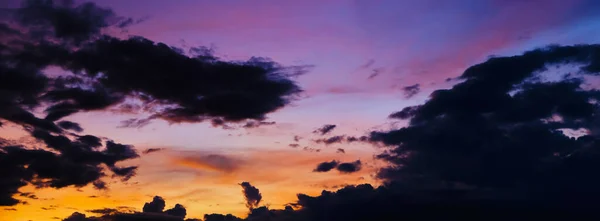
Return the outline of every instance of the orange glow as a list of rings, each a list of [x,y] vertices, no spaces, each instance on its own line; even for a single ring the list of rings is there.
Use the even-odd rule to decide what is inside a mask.
[[[332,186],[339,187],[346,184],[373,183],[369,175],[376,170],[370,160],[372,153],[358,150],[351,151],[347,154],[338,154],[331,152],[318,153],[304,151],[297,149],[285,150],[242,150],[229,154],[205,153],[201,151],[185,150],[167,150],[146,155],[141,158],[126,163],[140,166],[139,174],[126,183],[108,179],[110,190],[97,190],[89,186],[83,188],[43,189],[35,189],[29,185],[19,190],[23,192],[36,192],[37,200],[24,198],[29,204],[15,206],[16,211],[8,210],[0,210],[0,214],[6,221],[29,220],[57,220],[52,217],[64,218],[76,211],[92,215],[88,210],[106,208],[132,208],[140,212],[145,202],[149,202],[154,195],[161,195],[166,201],[168,209],[178,202],[186,207],[189,218],[202,218],[205,213],[231,213],[237,216],[245,217],[248,211],[245,207],[239,183],[247,181],[259,188],[263,196],[262,205],[267,205],[271,208],[283,208],[287,203],[295,202],[297,192],[316,196],[324,189],[334,190]],[[340,174],[336,171],[321,173],[311,172],[318,163],[331,160],[352,161],[360,158],[365,164],[362,170],[354,174]]]

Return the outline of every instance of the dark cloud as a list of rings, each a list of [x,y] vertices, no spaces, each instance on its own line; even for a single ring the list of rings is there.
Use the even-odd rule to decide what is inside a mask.
[[[337,135],[327,138],[322,138],[313,140],[314,142],[323,144],[328,145],[336,143],[344,143],[362,142],[369,143],[371,142],[370,137],[366,136],[358,136],[360,137],[352,136],[341,135]]]
[[[155,196],[152,201],[144,204],[143,208],[143,212],[153,212],[158,213],[163,211],[165,207],[165,202],[163,198],[159,196]]]
[[[34,193],[30,192],[21,192],[20,194],[19,192],[19,196],[25,197],[31,199],[38,199],[38,198]]]
[[[69,121],[61,121],[56,124],[63,129],[67,130],[71,130],[75,132],[83,132],[83,128],[77,123]]]
[[[320,135],[325,135],[332,131],[332,130],[336,128],[336,125],[330,124],[326,124],[312,132]]]
[[[76,6],[72,1],[54,1],[26,0],[21,8],[17,11],[16,15],[20,23],[28,28],[39,37],[52,37],[67,39],[79,42],[91,38],[92,36],[100,34],[101,29],[111,26],[109,20],[116,17],[113,11],[109,9],[99,7],[92,3],[84,3]]]
[[[116,16],[112,10],[100,7],[92,3],[76,3],[72,1],[52,1],[28,0],[11,14],[15,19],[0,22],[0,115],[3,125],[7,123],[16,124],[42,144],[36,149],[20,143],[0,146],[0,175],[4,181],[0,183],[0,205],[15,205],[20,201],[12,197],[20,187],[31,184],[39,188],[83,187],[90,184],[99,189],[107,189],[105,177],[112,176],[125,181],[135,175],[136,167],[118,167],[118,162],[138,157],[133,147],[90,135],[78,135],[84,130],[75,122],[66,121],[54,122],[76,113],[89,111],[110,110],[118,112],[121,106],[131,113],[144,113],[151,117],[123,123],[129,127],[140,127],[155,119],[162,119],[171,123],[204,121],[243,122],[250,120],[263,122],[267,114],[277,110],[290,103],[301,90],[292,78],[305,72],[307,67],[285,67],[266,58],[252,58],[246,61],[224,61],[212,55],[210,50],[194,49],[188,52],[140,37],[120,39],[105,35],[103,31],[112,28],[122,28],[132,23],[132,19]],[[44,71],[50,67],[63,69],[64,76],[45,75]],[[45,116],[39,117],[30,111],[44,107]]]
[[[293,143],[295,144],[290,144],[287,146],[294,148],[296,148],[300,146],[301,145],[297,144]]]
[[[369,142],[369,137],[367,136],[362,136],[358,137],[352,136],[346,136],[346,142],[350,143],[355,142]]]
[[[377,176],[383,180],[448,185],[465,185],[474,188],[488,188],[520,194],[524,197],[537,199],[541,198],[584,197],[598,196],[600,180],[588,174],[600,168],[598,150],[600,142],[596,126],[600,112],[598,90],[585,85],[588,78],[597,78],[600,68],[599,45],[579,45],[575,46],[552,46],[526,52],[521,55],[509,57],[495,57],[469,68],[458,78],[464,81],[457,84],[450,89],[438,90],[432,93],[429,100],[422,105],[407,107],[389,117],[410,120],[409,126],[395,130],[372,133],[371,139],[392,147],[376,157],[388,162],[391,166],[381,169]],[[552,68],[557,66],[574,69],[577,74],[556,73]],[[567,137],[563,130],[584,130],[578,137]],[[555,80],[547,80],[546,75],[559,75]]]
[[[246,207],[250,209],[251,211],[254,207],[255,209],[261,201],[262,200],[262,196],[259,190],[248,182],[243,182],[239,185],[243,188],[243,193],[246,200]]]
[[[345,153],[345,150],[342,148],[338,148],[336,151],[336,153],[343,153],[341,154]]]
[[[333,160],[329,162],[323,162],[318,164],[317,167],[312,171],[315,172],[327,172],[335,168],[339,165],[339,161]]]
[[[267,59],[257,58],[242,62],[223,62],[214,57],[207,58],[205,54],[200,57],[189,57],[177,49],[139,37],[123,40],[108,38],[99,39],[87,45],[73,54],[69,69],[84,72],[91,77],[103,73],[102,87],[114,95],[128,94],[141,101],[152,116],[148,119],[164,119],[172,123],[189,122],[198,122],[211,119],[236,122],[248,119],[261,120],[265,118],[265,114],[277,110],[290,102],[291,96],[301,91],[297,85],[287,78],[305,71],[300,67],[291,68],[283,67]],[[160,78],[168,72],[169,78]],[[99,59],[104,62],[90,62]],[[155,62],[158,58],[162,62]]]
[[[415,84],[413,85],[407,86],[402,88],[403,91],[406,98],[410,98],[414,96],[420,92],[420,84]]]
[[[323,138],[314,140],[314,142],[318,143],[322,143],[326,145],[334,144],[335,143],[342,143],[340,142],[344,141],[345,136],[343,135],[337,135],[339,136],[334,136],[327,138]]]
[[[165,150],[165,148],[149,148],[145,150],[141,153],[147,154],[151,153]]]
[[[163,211],[165,206],[165,202],[161,196],[155,196],[152,202],[147,203],[144,205],[143,212],[137,212],[134,208],[121,206],[114,208],[106,208],[90,210],[87,210],[87,212],[98,214],[101,216],[94,216],[88,217],[84,214],[77,212],[75,212],[64,220],[67,221],[196,221],[199,219],[185,219],[187,213],[185,207],[180,204],[176,204],[173,208]]]
[[[338,164],[336,168],[339,172],[344,173],[353,173],[361,170],[362,166],[362,162],[360,160],[356,160],[358,161],[342,163]]]
[[[128,173],[119,173],[123,168],[115,166],[117,162],[137,157],[137,155],[131,146],[123,145],[107,141],[104,149],[100,150],[81,142],[75,141],[60,135],[53,135],[37,130],[33,132],[33,136],[43,141],[46,145],[59,153],[41,149],[27,149],[22,146],[6,146],[0,147],[0,167],[4,168],[0,173],[4,179],[0,193],[0,202],[4,205],[13,205],[20,202],[12,197],[18,188],[30,183],[40,188],[44,187],[61,188],[69,186],[81,187],[91,183],[98,188],[106,188],[105,183],[99,180],[106,175],[104,165],[108,166],[117,177],[127,177],[136,170],[135,166],[127,169]]]
[[[204,217],[204,221],[242,221],[245,219],[242,219],[230,214],[225,215],[219,214],[205,214]]]
[[[110,208],[101,208],[103,209],[99,209],[87,210],[87,212],[98,214],[105,215],[115,214],[116,213],[120,211],[118,209]]]
[[[269,125],[273,125],[277,122],[273,122],[255,121],[248,121],[247,123],[243,125],[243,128],[256,128],[262,126]]]
[[[95,189],[102,190],[103,190],[107,189],[107,185],[106,182],[99,180],[95,180],[97,181],[92,182],[92,186],[93,185]],[[81,193],[81,190],[77,190],[80,191]]]
[[[180,204],[176,204],[173,208],[166,210],[165,213],[171,216],[178,217],[183,218],[181,219],[185,218],[186,214],[187,214],[186,211],[185,207]]]

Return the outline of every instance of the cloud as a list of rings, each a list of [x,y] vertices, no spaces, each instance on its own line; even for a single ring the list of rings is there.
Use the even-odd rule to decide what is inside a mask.
[[[200,154],[194,154],[191,155],[176,156],[172,159],[174,163],[180,165],[191,168],[204,170],[221,172],[228,173],[235,171],[244,163],[241,160],[224,155],[214,154],[208,154],[204,155]]]
[[[318,164],[317,167],[312,171],[315,172],[327,172],[335,168],[339,165],[339,161],[333,160],[329,162],[323,162]]]
[[[163,198],[159,196],[155,196],[151,202],[144,204],[143,212],[137,212],[132,208],[128,207],[106,208],[90,210],[86,210],[88,212],[102,215],[98,217],[94,216],[88,217],[83,213],[75,212],[68,217],[63,220],[65,221],[134,221],[141,220],[164,221],[189,221],[193,221],[198,219],[185,219],[187,213],[185,207],[180,204],[176,204],[173,208],[163,211],[165,206],[165,202]]]
[[[243,128],[256,128],[262,126],[268,125],[272,125],[276,124],[276,122],[272,122],[256,121],[248,121],[247,123],[243,125]]]
[[[413,85],[407,86],[402,88],[403,91],[406,98],[410,98],[414,96],[420,92],[420,84],[415,84]]]
[[[41,37],[47,37],[47,35],[51,35],[57,38],[62,38],[79,42],[86,40],[95,35],[98,35],[102,29],[112,25],[108,20],[115,20],[116,16],[112,10],[99,7],[93,3],[89,2],[78,5],[74,5],[73,1],[63,1],[59,3],[54,3],[54,1],[31,1],[24,1],[23,7],[17,10],[17,15],[18,21],[23,25],[29,28]]]
[[[155,152],[157,152],[165,150],[165,148],[149,148],[145,150],[141,153],[147,154]]]
[[[344,140],[345,136],[343,135],[337,135],[339,136],[334,136],[327,138],[323,138],[314,140],[314,142],[318,143],[322,143],[326,145],[329,145],[335,143],[340,143]]]
[[[298,142],[303,138],[297,135],[296,134],[293,138],[293,140],[296,142]]]
[[[169,216],[179,217],[183,219],[187,214],[186,210],[184,206],[180,204],[176,204],[173,208],[167,210],[166,209],[165,214],[171,215]]]
[[[205,214],[204,217],[204,221],[242,221],[245,220],[230,214],[225,215],[219,214]]]
[[[360,160],[356,160],[358,161],[342,163],[338,164],[336,168],[339,172],[344,173],[353,173],[358,171],[361,170],[362,166],[362,162]]]
[[[373,79],[379,75],[386,70],[383,68],[375,68],[377,69],[373,69],[371,74],[369,75],[367,79],[369,80]]]
[[[116,127],[118,128],[142,128],[150,124],[152,119],[148,118],[143,119],[132,118],[125,120],[121,121],[119,126]]]
[[[387,131],[372,132],[371,139],[391,147],[376,157],[392,165],[379,170],[377,177],[389,182],[397,181],[436,184],[442,183],[467,185],[476,188],[514,189],[535,198],[574,194],[582,197],[596,194],[600,180],[587,174],[600,166],[596,153],[599,141],[596,131],[600,107],[596,102],[600,97],[597,89],[586,87],[586,79],[598,78],[600,60],[596,52],[600,49],[599,45],[578,45],[574,46],[551,46],[526,52],[520,55],[508,57],[493,57],[482,63],[470,67],[458,78],[464,81],[449,89],[437,90],[430,95],[430,99],[422,105],[407,107],[389,117],[410,120],[408,127]],[[565,135],[564,130],[582,130],[588,131],[573,138]],[[575,74],[563,74],[552,69],[557,66],[573,69]]]
[[[287,146],[294,148],[296,148],[300,146],[299,144],[293,143],[295,144],[290,144]]]
[[[350,143],[355,142],[369,142],[369,137],[365,136],[356,137],[354,136],[346,136],[346,142]]]
[[[18,194],[20,195],[18,196],[26,197],[32,199],[38,199],[38,198],[34,193],[30,192],[23,192]]]
[[[101,208],[103,209],[99,209],[87,210],[87,212],[98,214],[107,215],[114,214],[118,212],[119,212],[119,210],[111,208]]]
[[[68,130],[72,130],[72,131],[80,133],[83,132],[83,128],[77,123],[69,121],[61,121],[56,124],[63,129]]]
[[[328,124],[324,125],[320,128],[316,129],[313,133],[321,135],[325,135],[332,131],[332,130],[336,128],[336,125],[331,124]]]
[[[345,150],[342,148],[338,148],[336,151],[336,153],[343,153],[341,154],[345,153]]]
[[[212,55],[211,51],[194,49],[186,51],[140,37],[133,37],[121,39],[109,36],[105,31],[111,28],[122,28],[132,23],[129,18],[117,16],[112,10],[89,3],[38,1],[24,1],[21,8],[15,10],[11,19],[0,21],[0,88],[0,118],[3,124],[8,123],[16,124],[42,144],[38,149],[22,144],[0,146],[0,174],[6,182],[0,186],[0,205],[14,205],[21,202],[13,197],[20,187],[30,184],[40,188],[82,187],[91,184],[98,189],[108,189],[105,177],[111,175],[125,181],[135,175],[137,166],[119,167],[116,163],[139,157],[133,147],[91,135],[81,135],[83,128],[76,122],[58,120],[79,112],[110,110],[141,113],[150,117],[123,122],[125,127],[141,127],[156,119],[161,119],[171,123],[211,121],[234,122],[245,122],[251,120],[263,122],[267,114],[277,110],[292,102],[301,90],[293,78],[308,71],[306,66],[285,67],[267,58],[254,57],[246,61],[224,61]],[[45,70],[50,67],[60,68],[65,73],[58,76],[46,74]],[[41,117],[29,111],[45,107]]]
[[[0,164],[4,172],[0,172],[7,182],[0,193],[0,204],[5,205],[14,205],[19,202],[11,196],[16,193],[18,188],[30,183],[40,188],[46,187],[59,188],[70,186],[82,187],[88,184],[93,184],[98,188],[107,188],[100,179],[106,175],[104,165],[118,177],[128,178],[134,174],[136,167],[121,168],[115,165],[117,162],[138,157],[135,151],[129,146],[107,141],[102,150],[97,150],[93,147],[81,142],[72,140],[62,135],[52,135],[43,131],[33,131],[33,136],[43,141],[46,145],[59,153],[41,149],[27,149],[22,146],[2,146],[0,154]]]
[[[319,163],[315,169],[314,168],[313,172],[328,172],[335,168],[336,169],[340,172],[343,173],[353,173],[361,170],[362,166],[362,162],[359,160],[352,162],[345,162],[343,163],[336,160],[331,160],[333,161]]]
[[[257,207],[260,202],[261,202],[262,198],[262,196],[259,190],[248,182],[243,182],[239,185],[243,188],[243,193],[246,200],[246,207],[251,210]]]

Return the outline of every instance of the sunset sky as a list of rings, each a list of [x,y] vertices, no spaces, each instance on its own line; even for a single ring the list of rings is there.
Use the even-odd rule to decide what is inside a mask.
[[[285,1],[249,0],[182,0],[174,1],[96,0],[97,7],[113,9],[115,15],[132,18],[134,22],[126,27],[101,30],[106,34],[122,39],[137,36],[186,50],[200,45],[214,49],[214,56],[224,61],[244,61],[254,57],[265,57],[286,67],[301,67],[305,73],[290,77],[303,91],[294,95],[289,104],[265,112],[266,118],[257,120],[265,125],[245,128],[247,117],[242,121],[228,120],[223,124],[206,121],[177,121],[163,117],[151,118],[148,112],[126,112],[116,104],[100,109],[85,109],[60,119],[76,122],[84,129],[82,133],[112,140],[117,143],[132,145],[140,156],[117,163],[119,167],[138,166],[136,174],[126,181],[110,175],[101,178],[108,186],[100,190],[93,185],[39,188],[30,183],[20,188],[14,198],[25,203],[0,208],[0,220],[12,221],[31,220],[60,220],[77,211],[93,217],[93,209],[117,208],[141,211],[143,205],[157,195],[165,199],[167,209],[178,203],[186,207],[188,218],[200,218],[209,213],[232,214],[244,218],[249,212],[239,183],[248,182],[259,189],[262,197],[260,204],[273,209],[280,209],[297,200],[297,192],[315,196],[326,190],[335,190],[347,185],[367,183],[376,186],[383,184],[377,171],[389,164],[373,156],[383,152],[383,147],[373,142],[328,142],[323,140],[336,136],[353,137],[369,136],[370,132],[394,130],[409,125],[406,119],[389,119],[389,115],[406,107],[425,103],[434,90],[450,88],[466,79],[456,79],[470,66],[484,62],[491,57],[511,56],[551,44],[568,45],[600,43],[600,5],[594,0],[485,0],[364,0]],[[0,113],[0,134],[3,139],[30,147],[44,145],[41,140],[36,140],[23,124],[14,122]],[[333,161],[340,162],[361,162],[361,168],[355,172],[314,172],[318,163]],[[0,3],[2,21],[9,21],[22,2],[10,0]],[[46,76],[57,76],[69,71],[52,65],[43,69]],[[146,124],[138,126],[124,126],[124,120],[143,118],[151,120]],[[45,104],[30,111],[40,118],[45,118]],[[329,124],[337,126],[330,131],[320,134],[319,129]]]

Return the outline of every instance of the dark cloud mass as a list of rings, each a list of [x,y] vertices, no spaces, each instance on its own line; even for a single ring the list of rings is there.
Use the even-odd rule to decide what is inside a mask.
[[[344,173],[353,173],[358,171],[361,170],[362,166],[362,162],[359,160],[352,162],[343,162],[343,163],[336,160],[331,160],[333,161],[319,163],[315,169],[314,168],[313,172],[327,172],[333,170],[334,168],[338,170],[339,172]]]
[[[359,160],[352,162],[340,163],[336,168],[339,172],[344,173],[353,173],[358,171],[361,170],[362,166],[362,162]]]
[[[67,130],[71,130],[75,132],[83,132],[83,128],[77,123],[69,121],[61,121],[56,124],[63,129]]]
[[[243,182],[239,185],[242,187],[243,191],[242,191],[246,200],[246,207],[251,210],[257,207],[260,202],[261,202],[262,198],[262,196],[259,190],[248,182]]]
[[[371,139],[367,136],[360,136],[360,137],[341,135],[337,135],[330,137],[326,138],[322,138],[313,140],[315,142],[321,144],[321,143],[327,145],[338,143],[343,143],[364,142],[369,143]]]
[[[137,212],[132,208],[128,207],[106,208],[90,210],[86,211],[92,213],[99,214],[102,216],[94,216],[88,217],[84,214],[75,211],[72,215],[62,220],[64,221],[197,221],[200,219],[185,219],[187,212],[184,206],[180,204],[176,204],[173,208],[163,211],[165,206],[165,202],[163,198],[159,196],[155,196],[151,202],[145,204],[143,208],[143,212]]]
[[[410,120],[409,126],[396,130],[371,133],[371,139],[393,147],[376,157],[393,165],[380,170],[377,176],[389,182],[398,181],[435,185],[461,185],[476,188],[491,188],[500,191],[508,191],[529,198],[562,199],[565,207],[570,203],[580,204],[594,196],[598,196],[600,180],[589,173],[600,169],[598,154],[600,141],[596,130],[600,112],[598,101],[600,94],[595,85],[586,84],[586,79],[597,77],[600,70],[600,45],[579,45],[575,46],[552,46],[527,52],[521,55],[509,57],[495,57],[467,69],[460,78],[464,81],[449,89],[435,91],[424,105],[407,107],[389,117]],[[557,66],[570,67],[578,74],[563,74],[548,68]],[[578,137],[567,137],[562,130],[582,130],[587,131]],[[544,80],[544,75],[559,75],[558,81]],[[582,198],[576,202],[571,201],[578,197]]]
[[[43,145],[34,148],[24,144],[6,145],[2,143],[0,151],[0,206],[14,205],[21,202],[13,197],[20,187],[31,184],[39,188],[61,188],[69,186],[82,187],[90,184],[99,189],[108,188],[105,178],[111,175],[125,181],[135,175],[136,167],[118,167],[118,162],[138,157],[133,147],[90,135],[79,135],[84,129],[76,122],[59,120],[79,112],[111,109],[118,114],[120,107],[127,108],[120,112],[148,114],[149,118],[135,119],[123,123],[122,127],[141,127],[156,119],[163,119],[170,123],[210,121],[233,122],[255,122],[249,126],[272,124],[264,121],[267,114],[281,108],[292,101],[301,90],[291,78],[305,72],[307,67],[285,67],[265,58],[252,58],[246,61],[223,61],[202,48],[192,48],[188,52],[140,37],[119,39],[104,34],[104,30],[123,27],[136,23],[131,18],[119,17],[112,10],[100,7],[92,3],[76,3],[72,1],[56,1],[28,0],[23,2],[22,7],[11,12],[0,24],[0,118],[2,126],[8,123],[18,125]],[[48,67],[61,68],[65,73],[58,76],[44,74]],[[39,117],[30,111],[39,108],[44,108],[45,117]],[[171,213],[181,214],[177,207]]]
[[[155,196],[152,201],[144,204],[143,208],[143,212],[153,212],[158,213],[163,211],[165,207],[165,202],[163,198],[159,196]]]
[[[229,215],[211,214],[203,216],[206,221],[227,220],[309,220],[314,221],[387,220],[598,220],[597,200],[600,196],[600,178],[594,174],[600,170],[599,104],[600,92],[587,80],[600,76],[600,45],[578,45],[574,46],[551,46],[508,57],[494,57],[470,67],[458,79],[462,81],[451,88],[434,91],[424,104],[404,108],[389,118],[409,120],[409,125],[399,129],[372,132],[369,137],[335,136],[322,143],[370,142],[388,146],[377,158],[388,163],[375,174],[385,184],[376,188],[370,185],[347,186],[334,192],[324,191],[319,196],[297,195],[297,200],[282,210],[258,207],[263,197],[258,189],[247,182],[240,183],[250,214],[244,219]],[[132,25],[132,20],[116,16],[112,11],[90,3],[76,4],[69,0],[61,2],[30,0],[14,13],[14,21],[0,23],[0,118],[3,124],[16,124],[41,143],[36,147],[0,142],[0,206],[9,206],[24,203],[13,196],[33,198],[31,194],[19,192],[19,188],[29,184],[39,188],[83,187],[90,184],[99,189],[106,189],[109,174],[125,181],[135,175],[136,167],[120,167],[117,163],[138,157],[134,147],[96,136],[76,134],[84,129],[59,120],[79,112],[125,108],[122,112],[146,114],[151,117],[129,121],[130,127],[138,127],[158,118],[173,123],[210,121],[217,125],[228,123],[264,122],[266,115],[289,104],[301,90],[291,78],[305,72],[307,67],[284,67],[268,59],[252,58],[247,61],[222,61],[204,47],[186,51],[140,37],[121,39],[103,35],[103,29]],[[73,221],[184,220],[187,213],[180,203],[165,211],[165,200],[157,196],[143,207],[143,212],[115,212],[109,208],[97,210],[99,217],[75,213],[64,220]],[[318,164],[316,170],[350,173],[361,170],[361,161],[342,163],[334,161]],[[56,77],[43,74],[47,67],[57,67],[69,72],[66,76]],[[579,68],[571,74],[554,73],[553,66]],[[314,132],[322,136],[333,130],[336,125],[326,125]],[[419,92],[419,84],[405,88],[408,97]],[[45,108],[46,117],[38,117],[31,112],[37,108]],[[567,130],[586,131],[575,137],[565,136]],[[562,75],[556,80],[543,79],[543,74]],[[208,159],[221,162],[219,156]]]
[[[325,135],[332,131],[332,130],[336,128],[336,125],[331,124],[328,124],[324,125],[320,128],[316,129],[313,133],[321,135]]]
[[[335,168],[339,165],[339,161],[333,160],[329,162],[323,162],[318,164],[317,167],[312,171],[315,172],[327,172]]]

